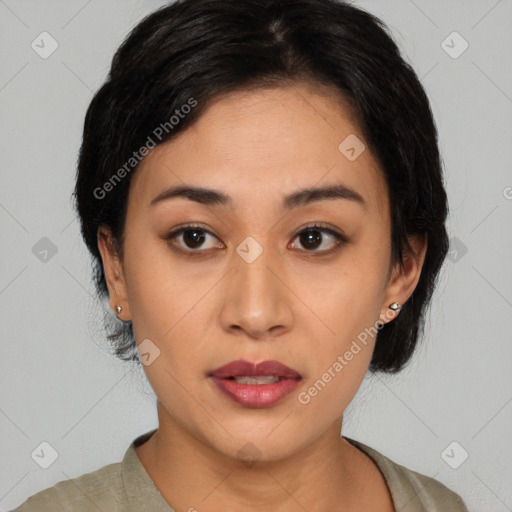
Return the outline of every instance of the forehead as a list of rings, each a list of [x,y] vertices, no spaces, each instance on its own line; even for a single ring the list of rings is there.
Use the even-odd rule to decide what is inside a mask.
[[[284,87],[238,91],[220,96],[209,104],[200,117],[193,125],[173,139],[157,146],[142,161],[132,180],[131,189],[131,201],[143,208],[168,186],[183,184],[221,189],[234,200],[235,206],[242,206],[256,197],[261,201],[272,198],[277,199],[298,189],[326,184],[339,183],[358,191],[376,213],[384,214],[387,209],[387,188],[382,173],[370,151],[365,146],[361,130],[349,106],[331,89],[296,84]]]

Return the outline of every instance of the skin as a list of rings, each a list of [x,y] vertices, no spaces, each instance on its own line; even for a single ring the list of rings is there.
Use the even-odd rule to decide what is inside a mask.
[[[405,303],[416,286],[424,260],[426,241],[411,237],[412,251],[407,252],[403,266],[391,264],[390,213],[386,182],[369,149],[351,162],[337,147],[351,133],[364,141],[360,128],[334,90],[296,83],[288,86],[235,92],[217,98],[194,125],[172,140],[154,148],[141,163],[130,185],[123,256],[116,253],[108,229],[101,227],[97,233],[112,306],[122,305],[121,319],[132,320],[137,343],[149,338],[161,354],[144,369],[157,398],[159,429],[150,440],[136,449],[137,455],[164,498],[178,511],[214,511],[393,510],[390,494],[381,474],[371,459],[340,437],[343,413],[357,391],[367,371],[375,342],[373,338],[323,389],[306,404],[299,403],[298,394],[308,390],[349,348],[359,333],[379,322],[393,321],[397,314],[387,308],[393,302]],[[299,387],[277,405],[261,409],[245,408],[222,395],[208,378],[208,372],[238,358],[252,361],[277,360],[298,371],[304,377]],[[364,205],[349,199],[324,199],[286,211],[281,208],[282,198],[298,189],[330,184],[343,184],[356,190],[364,200]],[[181,197],[149,205],[167,186],[185,184],[218,189],[232,198],[233,206],[203,204]],[[318,247],[312,249],[300,231],[318,221],[347,236],[332,255],[320,255],[336,245],[336,239],[320,230]],[[189,223],[198,223],[208,232],[203,244],[194,249],[186,235],[167,241],[166,234]],[[250,235],[264,248],[260,256],[248,264],[235,250]],[[249,442],[256,448],[256,461],[250,465],[242,460]]]

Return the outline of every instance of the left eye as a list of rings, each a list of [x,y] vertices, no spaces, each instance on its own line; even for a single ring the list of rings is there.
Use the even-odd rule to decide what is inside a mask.
[[[318,226],[312,226],[304,229],[295,237],[300,239],[299,243],[309,252],[322,252],[329,253],[337,249],[346,239],[339,233],[331,229]],[[318,249],[324,242],[325,235],[331,238],[331,246],[323,249]],[[292,242],[291,247],[297,247],[298,243]]]

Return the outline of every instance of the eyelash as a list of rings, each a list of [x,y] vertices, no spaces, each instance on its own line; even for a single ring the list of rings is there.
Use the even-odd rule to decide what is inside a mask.
[[[345,236],[329,227],[315,223],[311,225],[306,226],[296,233],[293,240],[302,234],[311,231],[316,231],[330,235],[334,237],[336,241],[335,245],[330,249],[321,251],[313,250],[303,250],[307,253],[310,253],[316,257],[327,256],[337,252],[349,240]],[[171,242],[176,238],[185,232],[191,230],[199,230],[206,234],[210,235],[215,238],[217,238],[214,234],[200,225],[196,224],[190,224],[182,227],[171,232],[164,237],[166,241]],[[173,247],[172,249],[179,252],[184,253],[190,256],[204,256],[204,253],[208,251],[199,249],[196,250]]]

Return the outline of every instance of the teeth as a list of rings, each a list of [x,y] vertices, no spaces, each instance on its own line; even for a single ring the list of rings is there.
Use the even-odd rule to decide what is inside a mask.
[[[242,384],[256,385],[259,384],[271,384],[275,383],[279,381],[279,377],[275,376],[244,376],[242,377],[234,377],[235,382]]]

